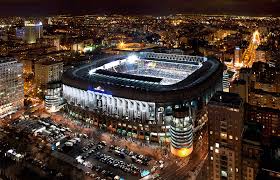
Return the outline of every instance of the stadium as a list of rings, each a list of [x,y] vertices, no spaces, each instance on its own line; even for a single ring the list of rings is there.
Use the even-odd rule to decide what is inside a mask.
[[[66,109],[70,115],[80,122],[86,123],[97,126],[113,133],[117,133],[121,135],[158,143],[166,145],[170,145],[172,153],[180,157],[188,156],[192,152],[193,144],[193,135],[195,128],[201,124],[205,118],[205,106],[213,95],[218,90],[222,90],[222,80],[223,66],[218,60],[204,57],[160,53],[142,52],[126,55],[119,55],[97,60],[89,64],[76,68],[71,69],[64,73],[62,78],[63,86],[63,95],[67,103]]]

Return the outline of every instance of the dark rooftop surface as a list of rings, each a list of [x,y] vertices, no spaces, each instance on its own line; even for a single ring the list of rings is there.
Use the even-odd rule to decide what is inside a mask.
[[[242,100],[238,94],[225,92],[219,91],[217,92],[216,92],[214,96],[211,99],[209,103],[211,106],[211,104],[215,105],[226,106],[231,106],[229,107],[236,106],[240,106],[242,102]]]
[[[243,137],[243,141],[244,141],[248,143],[257,144],[255,145],[260,145],[261,141],[261,137],[262,125],[258,123],[252,122],[248,123],[247,122],[244,126]]]
[[[235,79],[233,82],[233,84],[237,84],[244,85],[246,84],[246,81],[242,79],[237,79],[239,80]]]
[[[43,59],[36,62],[36,64],[49,65],[57,64],[62,63],[64,62],[60,61],[56,61],[52,59],[46,58],[47,59]]]

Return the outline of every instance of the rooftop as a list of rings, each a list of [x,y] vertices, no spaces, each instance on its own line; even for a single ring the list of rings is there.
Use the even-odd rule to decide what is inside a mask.
[[[225,106],[229,106],[230,107],[235,106],[239,107],[242,103],[242,100],[238,94],[225,92],[219,91],[217,91],[213,97],[211,99],[209,103],[211,105]]]
[[[36,64],[46,65],[50,65],[64,63],[62,61],[58,61],[52,58],[46,58],[42,59],[36,62]]]
[[[3,63],[13,62],[17,62],[18,61],[14,58],[8,57],[1,57],[0,55],[0,64]]]
[[[261,145],[261,137],[262,125],[258,123],[252,122],[248,123],[247,122],[244,126],[243,136],[243,140],[244,142],[256,145]]]
[[[233,82],[233,84],[237,84],[244,85],[246,84],[246,81],[242,79],[237,79],[239,80],[235,79]]]

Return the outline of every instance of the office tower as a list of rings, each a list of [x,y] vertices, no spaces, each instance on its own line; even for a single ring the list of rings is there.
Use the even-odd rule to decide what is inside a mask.
[[[44,59],[35,63],[35,80],[37,87],[39,87],[46,88],[46,87],[48,83],[53,82],[60,81],[63,71],[63,62],[60,62],[48,59]]]
[[[35,43],[37,39],[42,38],[43,34],[43,27],[42,22],[36,23],[29,21],[25,21],[25,25],[24,30],[25,28],[24,39],[25,41],[30,44]]]
[[[17,111],[18,110],[23,106],[24,93],[23,89],[22,68],[22,64],[18,63],[16,59],[10,58],[0,58],[0,118],[2,118]]]
[[[210,179],[230,179],[237,180],[241,179],[241,142],[243,126],[243,115],[244,110],[243,101],[238,94],[222,92],[217,92],[211,99],[208,105],[208,128],[209,144],[208,142],[209,150],[209,175]]]

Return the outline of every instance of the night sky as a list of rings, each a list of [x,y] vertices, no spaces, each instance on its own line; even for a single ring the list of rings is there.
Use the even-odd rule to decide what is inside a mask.
[[[271,15],[280,16],[280,0],[137,0],[139,1],[131,0],[0,0],[0,16],[15,15],[38,16],[42,15],[65,14],[90,14],[99,13],[103,14],[108,13],[131,14],[142,14],[163,15],[167,15],[173,13],[191,13],[214,14],[226,14],[249,15]]]

